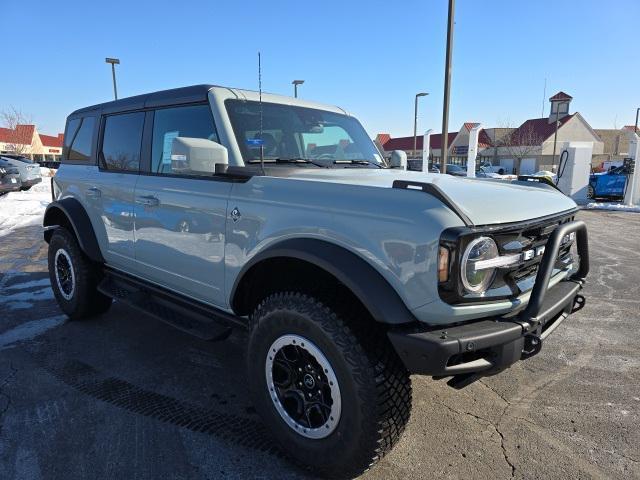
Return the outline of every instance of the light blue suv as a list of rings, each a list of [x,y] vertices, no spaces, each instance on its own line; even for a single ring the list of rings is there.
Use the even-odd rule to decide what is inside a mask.
[[[575,220],[576,204],[549,185],[464,178],[390,168],[359,122],[342,109],[286,97],[208,85],[199,85],[129,98],[76,110],[67,119],[62,165],[53,180],[53,198],[44,217],[51,283],[61,309],[73,320],[105,313],[115,298],[201,338],[224,338],[232,328],[248,330],[247,364],[252,400],[270,430],[289,455],[322,476],[358,476],[395,446],[409,418],[411,406],[410,373],[450,378],[449,384],[459,389],[483,375],[492,375],[539,352],[545,338],[585,302],[580,292],[589,268],[585,224]]]

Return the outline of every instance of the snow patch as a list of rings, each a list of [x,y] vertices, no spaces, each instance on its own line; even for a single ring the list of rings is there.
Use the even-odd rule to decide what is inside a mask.
[[[42,289],[34,291],[17,292],[10,295],[0,297],[0,305],[1,305],[12,310],[27,309],[33,307],[33,302],[54,299],[54,296],[51,287],[47,287]]]
[[[21,290],[36,287],[42,287],[50,285],[50,278],[42,278],[44,279],[34,280],[22,283],[19,283],[4,287],[7,290]]]
[[[65,323],[67,317],[64,315],[57,316],[26,322],[0,334],[0,350],[11,348],[18,342],[26,340],[30,340],[44,333],[49,330]]]
[[[623,211],[624,212],[640,212],[640,206],[629,206],[625,204],[621,203],[603,202],[590,202],[585,207],[586,209],[595,210]]]
[[[6,236],[15,229],[27,226],[42,224],[44,212],[51,199],[51,186],[49,181],[43,180],[44,181],[34,186],[28,191],[11,192],[1,197],[0,198],[0,237]]]

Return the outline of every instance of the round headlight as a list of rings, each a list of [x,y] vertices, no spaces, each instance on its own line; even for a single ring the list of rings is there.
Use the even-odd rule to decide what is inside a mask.
[[[478,261],[493,259],[499,255],[498,249],[494,240],[488,237],[480,237],[470,242],[466,249],[462,258],[461,267],[461,278],[464,288],[471,293],[484,293],[494,280],[496,269],[491,267],[487,268],[475,268]]]

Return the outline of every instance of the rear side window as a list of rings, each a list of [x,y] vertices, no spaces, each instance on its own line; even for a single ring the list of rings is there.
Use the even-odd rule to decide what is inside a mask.
[[[105,121],[102,146],[100,157],[100,161],[101,167],[107,170],[118,171],[124,171],[139,172],[141,144],[145,114],[141,112],[134,113],[114,115],[106,117]]]
[[[85,117],[83,118],[70,120],[66,129],[73,134],[65,136],[65,143],[69,141],[69,146],[66,147],[68,154],[67,159],[71,161],[88,162],[91,157],[92,149],[92,141],[95,121],[94,117]]]
[[[154,114],[151,169],[152,173],[176,174],[184,172],[172,170],[171,151],[173,139],[177,137],[185,137],[207,139],[218,143],[218,136],[214,125],[211,111],[209,105],[194,105],[156,110]]]

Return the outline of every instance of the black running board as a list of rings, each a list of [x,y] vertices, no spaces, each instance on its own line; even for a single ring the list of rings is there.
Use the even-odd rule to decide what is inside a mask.
[[[202,339],[211,341],[224,339],[229,336],[232,328],[238,327],[246,329],[248,324],[244,319],[218,309],[185,297],[158,286],[150,284],[131,276],[106,268],[104,278],[98,286],[100,292],[112,298],[144,312],[181,330]]]

